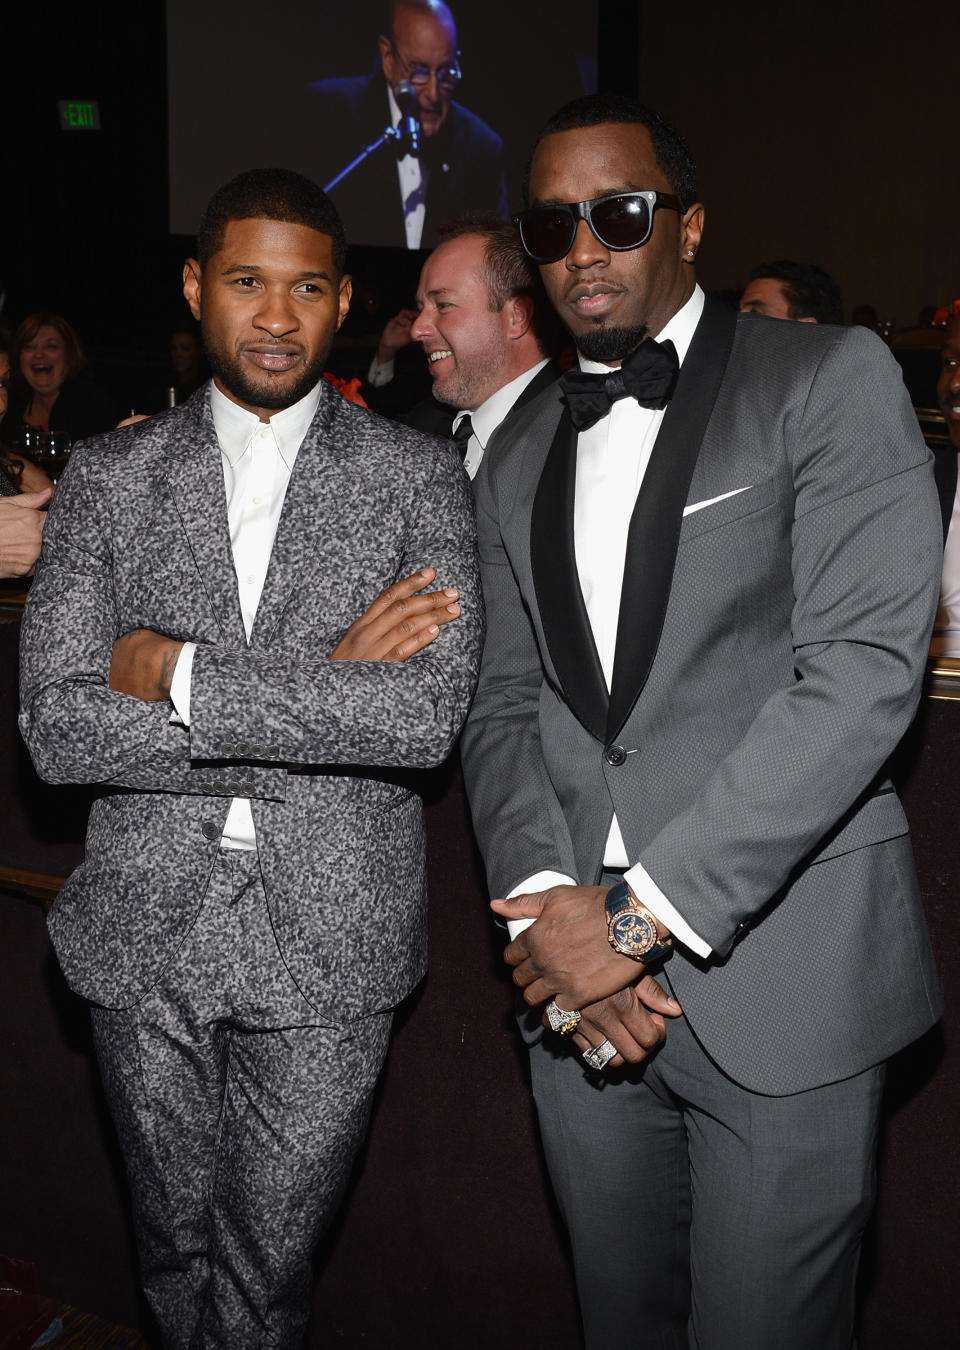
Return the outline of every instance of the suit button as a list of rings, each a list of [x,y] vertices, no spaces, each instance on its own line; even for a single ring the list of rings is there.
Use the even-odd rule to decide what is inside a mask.
[[[207,820],[202,823],[201,830],[204,837],[208,840],[212,840],[218,837],[219,833],[217,825],[212,820]]]
[[[241,786],[243,794],[248,796],[253,795],[256,786],[252,780],[243,780]]]
[[[265,746],[265,756],[271,758],[279,758],[279,746],[275,744]]]
[[[228,757],[233,755],[234,751],[234,743],[226,740],[222,745],[222,754]]]
[[[249,752],[250,747],[247,742],[242,741],[236,743],[235,749],[238,756],[246,756]]]
[[[618,767],[623,765],[626,759],[626,752],[621,745],[614,745],[607,748],[604,753],[604,758],[608,765],[614,767]]]

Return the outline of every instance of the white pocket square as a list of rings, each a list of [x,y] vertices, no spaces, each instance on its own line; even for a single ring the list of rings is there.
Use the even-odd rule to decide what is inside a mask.
[[[688,505],[684,508],[683,515],[684,517],[738,494],[750,489],[753,485],[751,484],[722,494],[713,498],[704,500],[693,504]]]

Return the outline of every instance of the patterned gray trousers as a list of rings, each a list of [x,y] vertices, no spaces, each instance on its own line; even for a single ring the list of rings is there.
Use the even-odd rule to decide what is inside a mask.
[[[337,1205],[368,1123],[372,1093],[386,1053],[392,1014],[384,1013],[341,1027],[321,1022],[285,968],[269,921],[256,853],[220,851],[199,918],[160,981],[135,1007],[118,1011],[95,1007],[92,1016],[98,1059],[130,1177],[143,1285],[169,1350],[243,1350],[301,1346],[311,1305],[311,1252]]]

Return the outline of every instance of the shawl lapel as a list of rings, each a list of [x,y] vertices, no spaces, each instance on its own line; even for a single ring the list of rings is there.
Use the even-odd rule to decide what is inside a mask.
[[[626,721],[647,680],[660,638],[670,593],[684,507],[702,441],[727,366],[736,327],[737,314],[707,297],[701,318],[680,370],[676,390],[662,421],[629,526],[614,665],[605,740],[614,741]]]
[[[566,701],[582,724],[598,739],[603,741],[608,702],[606,685],[580,587],[575,555],[574,532],[574,504],[577,446],[577,433],[564,407],[541,474],[532,509],[530,545],[534,587],[546,643]]]
[[[206,385],[190,399],[183,432],[178,424],[178,442],[167,451],[165,473],[197,570],[200,582],[208,598],[222,644],[230,649],[246,645],[229,530],[221,455],[209,403],[208,390]]]

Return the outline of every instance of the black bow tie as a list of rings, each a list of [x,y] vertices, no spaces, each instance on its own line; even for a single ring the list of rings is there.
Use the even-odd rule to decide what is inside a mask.
[[[609,411],[614,402],[624,397],[633,397],[644,407],[659,409],[665,408],[675,388],[679,363],[673,343],[668,340],[663,343],[647,338],[622,364],[607,375],[586,373],[577,369],[566,372],[560,381],[574,425],[579,431],[590,427]]]

